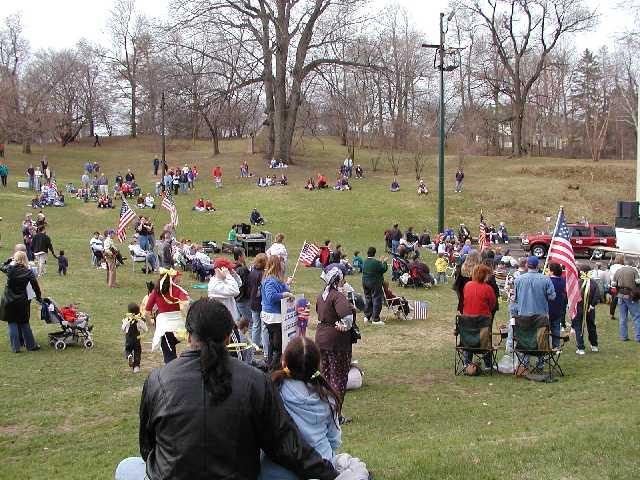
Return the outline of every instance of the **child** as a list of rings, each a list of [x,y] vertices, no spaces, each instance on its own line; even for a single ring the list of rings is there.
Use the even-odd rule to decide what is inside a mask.
[[[362,257],[358,254],[360,253],[359,251],[355,251],[353,256],[352,261],[353,268],[358,270],[360,274],[361,273],[362,273],[364,263]]]
[[[438,285],[447,283],[447,277],[446,273],[447,263],[446,259],[444,257],[444,253],[440,252],[435,262],[436,274],[436,282]]]
[[[60,250],[59,252],[58,259],[58,271],[59,275],[65,275],[66,277],[68,266],[68,261],[64,254],[64,250]]]
[[[310,304],[308,300],[302,298],[297,301],[296,306],[297,317],[298,327],[298,332],[299,336],[306,336],[306,332],[308,324],[310,313]]]
[[[290,341],[282,357],[282,368],[272,373],[272,380],[280,392],[285,408],[296,424],[304,440],[325,460],[332,461],[341,443],[341,431],[338,424],[340,406],[337,395],[320,372],[320,351],[314,342],[306,337],[297,337]],[[262,460],[259,480],[282,480],[297,479],[297,476],[264,456]]]
[[[139,306],[133,302],[128,305],[128,313],[122,322],[122,329],[125,335],[125,352],[129,366],[133,368],[133,373],[140,373],[141,347],[140,337],[142,332],[146,332],[148,329],[140,312]]]

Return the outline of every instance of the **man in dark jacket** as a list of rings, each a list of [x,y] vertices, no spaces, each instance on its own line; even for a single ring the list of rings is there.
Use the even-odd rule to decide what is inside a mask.
[[[402,237],[402,233],[399,228],[399,224],[394,224],[392,228],[389,232],[389,237],[391,241],[392,252],[394,255],[397,251],[399,244],[400,241]]]
[[[156,155],[153,160],[153,175],[156,176],[158,175],[158,171],[160,163],[159,159],[158,159],[157,155]]]
[[[260,317],[261,311],[261,295],[260,291],[262,276],[266,265],[267,257],[265,253],[260,253],[255,258],[253,266],[247,277],[247,292],[249,299],[251,314],[251,333],[250,337],[252,342],[257,345],[262,347],[265,359],[268,357],[268,335],[266,325],[263,331],[263,324]]]
[[[388,268],[386,257],[381,257],[380,261],[375,258],[376,251],[375,247],[369,247],[367,254],[367,258],[363,263],[362,281],[366,304],[365,305],[365,321],[370,321],[375,325],[384,325],[384,323],[380,318],[381,311],[384,292],[383,291],[384,274]]]
[[[233,249],[234,263],[234,269],[241,280],[242,284],[239,287],[240,294],[235,298],[238,311],[241,317],[250,322],[252,317],[251,312],[251,307],[249,295],[249,289],[247,283],[248,282],[249,270],[246,265],[246,260],[244,248],[237,247]]]
[[[582,278],[580,283],[582,300],[577,305],[577,310],[576,315],[572,320],[572,327],[575,332],[577,350],[576,355],[585,355],[585,348],[583,332],[585,322],[587,327],[588,337],[592,352],[599,352],[598,341],[595,319],[595,307],[599,302],[598,287],[596,282],[587,275],[590,269],[589,265],[582,265],[579,267]]]
[[[55,258],[57,258],[54,251],[50,237],[46,233],[46,227],[43,225],[38,228],[36,235],[33,236],[32,243],[32,249],[34,256],[38,263],[37,272],[38,277],[42,276],[45,272],[45,267],[49,250]]]

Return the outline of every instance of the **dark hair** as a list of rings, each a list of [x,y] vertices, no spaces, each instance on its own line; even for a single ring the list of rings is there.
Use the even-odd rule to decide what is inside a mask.
[[[354,252],[354,256],[358,256],[360,252],[357,250],[355,251]]]
[[[494,258],[488,257],[487,257],[483,259],[481,263],[482,264],[490,268],[492,273],[495,267],[495,263]]]
[[[324,245],[327,246],[332,242],[329,240],[325,240]]]
[[[150,294],[153,290],[155,287],[155,286],[154,282],[150,281],[148,281],[147,283],[146,281],[147,292]]]
[[[285,364],[289,371],[287,373],[282,369],[277,370],[272,373],[272,380],[276,386],[280,386],[286,378],[297,380],[304,382],[310,390],[318,395],[321,399],[329,404],[334,420],[340,415],[341,405],[339,395],[321,374],[318,374],[320,366],[321,354],[319,349],[312,339],[305,337],[297,337],[290,341],[282,357]]]
[[[60,250],[59,252],[59,256],[63,256],[65,255],[64,250]]]
[[[192,304],[189,310],[186,321],[186,331],[192,335],[192,339],[200,343],[200,363],[205,387],[209,393],[213,404],[219,403],[228,398],[232,391],[231,376],[228,366],[229,355],[225,343],[233,328],[233,320],[229,311],[223,304],[214,299],[202,298]]]
[[[245,256],[245,252],[243,248],[239,247],[235,247],[233,250],[233,254],[234,260],[238,261],[240,257]]]
[[[368,257],[372,257],[375,256],[376,252],[376,248],[374,247],[369,247],[367,251],[367,255]]]
[[[562,267],[559,263],[553,262],[552,262],[548,264],[548,267],[552,274],[558,277],[562,276]]]
[[[140,313],[140,308],[138,304],[134,303],[129,303],[127,309],[128,307],[128,313],[130,313],[136,315]]]
[[[162,288],[161,286],[161,282],[164,277],[165,276],[160,276],[156,281],[154,287],[154,288],[159,295],[165,295],[165,296],[169,293],[170,287],[170,281],[166,281],[162,284]]]

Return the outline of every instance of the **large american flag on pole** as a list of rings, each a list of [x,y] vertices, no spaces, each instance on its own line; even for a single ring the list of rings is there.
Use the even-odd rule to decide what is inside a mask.
[[[577,312],[577,306],[581,299],[580,286],[580,278],[577,266],[575,260],[574,252],[570,241],[571,233],[567,225],[562,207],[559,213],[558,219],[549,250],[547,258],[547,263],[555,262],[565,267],[566,277],[566,290],[568,302],[568,307],[570,318],[574,318]]]
[[[171,189],[168,189],[164,192],[161,207],[169,211],[170,215],[170,223],[174,226],[178,226],[178,216],[177,209],[173,200],[171,192]]]
[[[480,218],[478,243],[480,252],[481,252],[486,249],[488,244],[486,232],[486,225],[485,225],[482,211],[481,210]]]
[[[320,252],[320,248],[314,244],[309,243],[305,242],[300,252],[299,259],[307,268],[312,265],[314,260]]]
[[[120,211],[119,222],[116,231],[117,236],[121,243],[126,239],[126,228],[137,216],[134,211],[131,210],[127,203],[123,197]]]

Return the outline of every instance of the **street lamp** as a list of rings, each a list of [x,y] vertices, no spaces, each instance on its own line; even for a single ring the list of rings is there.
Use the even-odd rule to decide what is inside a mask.
[[[457,65],[445,65],[445,56],[446,50],[445,46],[444,13],[440,13],[440,40],[439,44],[422,44],[422,48],[431,48],[437,50],[438,58],[438,64],[436,67],[440,72],[440,86],[439,109],[438,121],[439,125],[439,150],[438,173],[438,232],[444,232],[444,182],[445,160],[445,126],[444,103],[444,71],[452,71],[456,69]],[[451,21],[456,11],[452,11],[447,17],[447,22]]]

